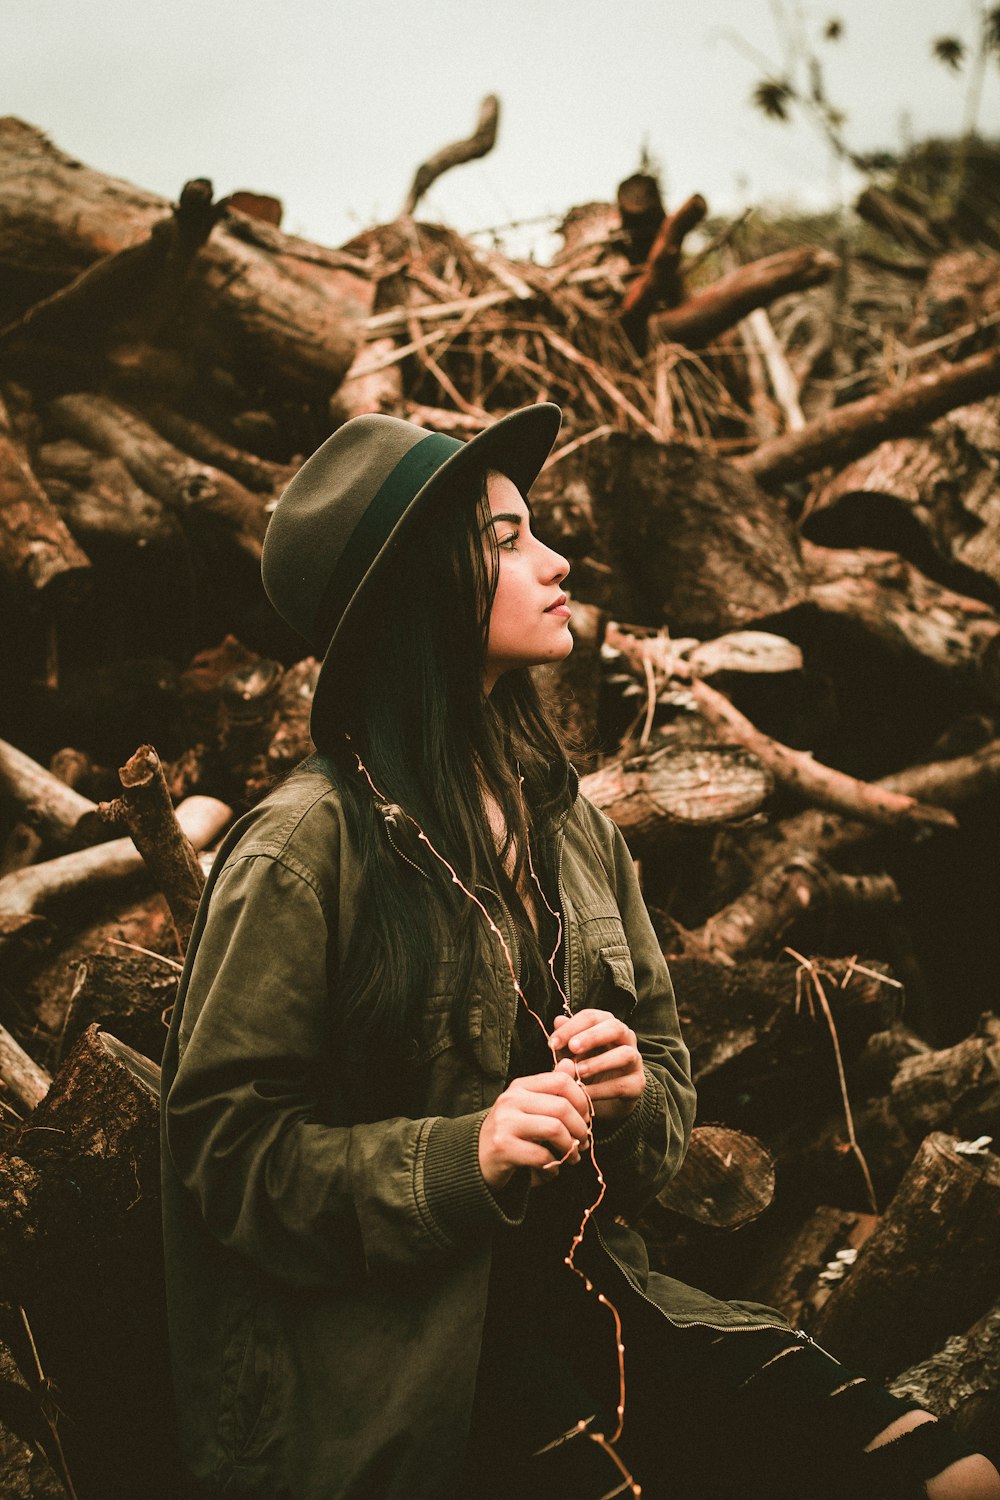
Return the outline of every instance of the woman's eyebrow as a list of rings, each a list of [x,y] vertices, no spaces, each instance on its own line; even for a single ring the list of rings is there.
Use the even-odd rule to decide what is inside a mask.
[[[481,527],[481,533],[485,531],[488,527],[497,523],[506,521],[514,524],[523,525],[526,519],[524,515],[514,512],[505,512],[492,515]]]

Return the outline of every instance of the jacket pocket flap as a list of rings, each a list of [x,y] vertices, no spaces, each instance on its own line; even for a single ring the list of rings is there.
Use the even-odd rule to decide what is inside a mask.
[[[627,945],[602,946],[599,952],[599,959],[615,987],[627,994],[629,1007],[633,1006],[637,1001],[637,993],[631,954]]]

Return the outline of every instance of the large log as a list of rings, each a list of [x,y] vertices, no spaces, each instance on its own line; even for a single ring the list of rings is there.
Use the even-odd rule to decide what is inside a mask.
[[[6,740],[0,740],[0,794],[12,800],[30,825],[41,830],[47,839],[57,844],[78,845],[99,842],[111,836],[101,821],[96,803],[83,796]]]
[[[766,494],[729,462],[679,444],[656,443],[643,436],[613,434],[593,440],[541,475],[532,493],[541,514],[544,538],[559,546],[567,526],[571,532],[565,543],[574,561],[572,584],[576,596],[606,609],[616,619],[657,627],[667,622],[672,634],[708,639],[784,612],[802,601],[806,590],[794,526]]]
[[[41,445],[35,464],[36,474],[73,536],[85,545],[115,541],[146,548],[182,546],[183,532],[172,511],[135,481],[120,458],[101,455],[72,439],[61,439]]]
[[[989,1011],[981,1017],[975,1033],[951,1047],[912,1056],[903,1061],[892,1080],[891,1091],[893,1109],[910,1136],[917,1141],[934,1130],[944,1130],[968,1140],[987,1134],[1000,1141],[1000,1020]]]
[[[996,1302],[967,1332],[950,1337],[939,1351],[898,1375],[889,1386],[893,1394],[916,1401],[920,1406],[949,1421],[960,1435],[996,1463],[1000,1462],[1000,1302]]]
[[[122,461],[136,482],[167,505],[205,541],[221,540],[258,565],[267,521],[264,501],[226,473],[187,455],[166,441],[136,413],[103,396],[81,392],[56,398],[49,407],[50,417],[59,431]]]
[[[828,465],[843,465],[886,440],[911,435],[936,418],[957,407],[979,401],[1000,391],[1000,349],[973,355],[956,364],[914,376],[902,384],[834,409],[801,429],[770,440],[736,463],[763,485],[774,486],[802,478]]]
[[[633,755],[624,761],[615,760],[582,778],[581,790],[619,826],[640,854],[645,845],[655,844],[670,827],[704,828],[747,817],[759,811],[772,789],[771,778],[752,754],[733,746],[691,744],[664,747],[646,755]]]
[[[22,449],[0,428],[0,566],[29,599],[54,588],[63,589],[90,569],[90,560],[75,541],[33,472]]]
[[[182,321],[191,349],[200,349],[204,360],[234,365],[252,389],[261,384],[323,399],[330,395],[348,369],[363,335],[363,320],[371,312],[373,285],[356,259],[285,235],[279,230],[231,210],[202,250],[184,301]],[[101,257],[125,249],[144,239],[170,206],[163,199],[82,165],[54,147],[37,128],[10,117],[0,122],[0,265],[23,307],[63,285]]]
[[[974,417],[962,407],[937,421],[926,433],[881,443],[819,484],[810,497],[803,520],[805,535],[828,546],[891,545],[923,570],[963,588],[982,587],[982,577],[1000,587],[1000,529],[995,516],[995,497],[1000,467],[1000,411],[994,401],[980,402]]]
[[[925,1139],[883,1219],[859,1255],[852,1272],[819,1314],[814,1330],[816,1338],[838,1358],[861,1367],[871,1376],[892,1376],[936,1350],[950,1333],[967,1328],[992,1305],[1000,1276],[1000,1159],[989,1151],[961,1154],[956,1139],[935,1131]]]
[[[42,1368],[58,1392],[61,1443],[79,1500],[141,1494],[157,1500],[175,1500],[180,1491],[171,1408],[160,1247],[158,1160],[158,1068],[93,1027],[84,1035],[59,1072],[48,1095],[0,1156],[0,1267],[6,1294],[25,1309]]]
[[[809,603],[821,612],[863,630],[894,655],[922,661],[967,685],[971,694],[984,690],[992,698],[1000,694],[1000,617],[992,607],[934,583],[898,553],[876,551],[865,547],[852,549],[817,546],[803,539],[802,560],[808,582]]]
[[[820,284],[830,279],[841,263],[836,256],[825,250],[808,247],[786,251],[741,266],[674,308],[655,314],[649,321],[651,339],[672,341],[692,347],[701,347],[737,323],[755,308],[767,306],[779,297]]]

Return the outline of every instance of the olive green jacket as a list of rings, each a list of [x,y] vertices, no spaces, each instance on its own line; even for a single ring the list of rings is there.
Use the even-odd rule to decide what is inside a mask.
[[[502,950],[485,923],[479,979],[467,1010],[469,1048],[455,1047],[449,1023],[454,956],[443,946],[408,1084],[420,1107],[371,1121],[335,1046],[336,969],[356,921],[359,868],[336,791],[316,756],[234,826],[217,857],[191,939],[163,1063],[163,1205],[168,1304],[181,1446],[191,1473],[220,1492],[247,1492],[274,1500],[417,1500],[444,1495],[463,1457],[495,1234],[517,1232],[527,1193],[493,1197],[478,1168],[478,1134],[485,1113],[504,1089],[517,1001]],[[609,1192],[590,1228],[638,1286],[676,1322],[706,1321],[724,1327],[772,1319],[762,1309],[717,1301],[648,1270],[644,1244],[619,1221],[637,1210],[677,1171],[694,1115],[694,1094],[668,973],[639,892],[631,859],[616,826],[580,796],[563,823],[558,858],[568,996],[573,1010],[592,1005],[624,1016],[638,1036],[648,1081],[636,1110],[596,1147]],[[494,917],[513,942],[503,911]]]

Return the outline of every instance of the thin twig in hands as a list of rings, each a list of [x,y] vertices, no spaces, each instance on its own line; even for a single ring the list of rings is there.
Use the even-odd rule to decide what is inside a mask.
[[[634,1497],[641,1497],[641,1489],[613,1447],[622,1434],[625,1408],[624,1348],[620,1315],[616,1307],[575,1264],[575,1255],[583,1241],[587,1224],[605,1197],[607,1184],[596,1158],[592,1128],[588,1135],[588,1149],[598,1179],[599,1191],[595,1202],[587,1208],[564,1261],[565,1265],[581,1279],[587,1292],[596,1295],[597,1301],[611,1313],[614,1322],[619,1381],[616,1428],[611,1437],[590,1429],[591,1418],[581,1422],[550,1447],[578,1434],[585,1434],[607,1454],[623,1477],[623,1483],[601,1500],[607,1500],[630,1489]],[[544,1021],[530,1005],[518,980],[512,954],[504,935],[484,904],[462,880],[447,858],[437,850],[419,823],[404,809],[393,803],[379,790],[359,755],[352,750],[359,771],[367,781],[380,813],[397,812],[413,826],[419,839],[447,872],[451,880],[481,912],[500,946],[516,996],[548,1040],[551,1034]],[[550,905],[535,871],[529,845],[526,851],[530,874],[547,909],[557,920],[557,939],[548,964],[566,1014],[571,1015],[568,998],[555,973],[555,961],[562,935],[561,917]],[[587,1096],[592,1119],[593,1106],[585,1086],[577,1075],[576,1080]],[[552,1165],[557,1168],[568,1159],[568,1154]]]

